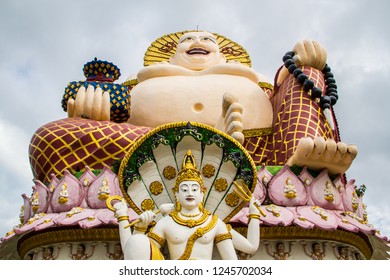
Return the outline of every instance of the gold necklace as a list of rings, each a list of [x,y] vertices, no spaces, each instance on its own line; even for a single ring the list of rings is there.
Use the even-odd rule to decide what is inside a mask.
[[[215,215],[213,215],[211,221],[207,225],[202,228],[197,228],[193,234],[188,238],[186,245],[185,250],[182,256],[177,259],[179,260],[188,260],[190,257],[192,253],[193,248],[197,239],[203,236],[207,233],[214,228],[218,221],[218,217]]]
[[[202,224],[207,220],[210,214],[210,212],[204,209],[202,211],[203,214],[200,218],[196,220],[192,219],[184,219],[179,216],[179,214],[178,210],[174,210],[169,214],[175,222],[181,225],[186,226],[191,228]]]
[[[180,215],[184,217],[193,218],[198,216],[203,212],[200,212],[196,214],[185,214],[181,212],[180,211]]]

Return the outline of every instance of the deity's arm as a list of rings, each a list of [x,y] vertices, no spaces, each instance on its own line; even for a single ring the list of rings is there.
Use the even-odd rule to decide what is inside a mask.
[[[103,244],[106,249],[106,252],[105,254],[110,260],[112,255],[109,250],[109,246],[107,242],[103,243]]]
[[[128,239],[132,236],[131,229],[128,227],[129,223],[128,208],[125,200],[124,199],[120,202],[115,204],[114,207],[116,212],[115,213],[119,226],[119,234],[122,248],[125,248],[126,243]]]
[[[304,251],[307,256],[312,257],[312,253],[310,252],[309,251],[307,245],[308,244],[304,241],[299,242],[302,244]]]
[[[330,244],[333,250],[333,252],[337,259],[341,258],[340,257],[340,254],[338,248],[337,246],[336,248],[336,246],[333,242],[331,243]]]
[[[95,244],[93,244],[91,245],[91,249],[90,253],[85,255],[86,259],[90,258],[93,254],[95,249]]]
[[[225,260],[235,260],[237,259],[237,255],[233,244],[232,237],[231,233],[229,232],[226,225],[223,221],[219,220],[216,226],[217,233],[215,241],[216,245],[222,259]]]
[[[288,252],[287,252],[290,257],[292,254],[292,249],[293,243],[291,240],[289,243],[289,247]]]
[[[147,235],[150,241],[154,243],[157,247],[159,249],[164,246],[166,239],[165,234],[167,222],[168,217],[164,217],[157,222],[154,227],[152,227]]]
[[[233,238],[233,242],[235,249],[236,249],[252,256],[258,249],[260,241],[260,215],[259,211],[255,205],[256,202],[259,206],[260,204],[253,196],[249,203],[250,204],[249,209],[249,219],[247,231],[247,236],[246,238],[237,232],[233,230],[231,231]]]
[[[327,242],[323,242],[322,244],[323,254],[325,255],[327,247]]]
[[[267,241],[264,242],[265,245],[267,254],[271,256],[272,257],[276,256],[275,255],[275,252],[272,252],[270,246],[269,242]]]
[[[62,247],[58,246],[57,249],[56,253],[52,255],[52,259],[54,260],[58,258],[61,248]]]

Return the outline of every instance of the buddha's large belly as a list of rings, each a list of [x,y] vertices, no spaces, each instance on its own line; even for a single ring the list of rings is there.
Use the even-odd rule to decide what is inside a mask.
[[[129,122],[132,124],[153,127],[172,122],[185,121],[193,121],[215,126],[222,112],[222,102],[223,94],[227,92],[237,95],[239,103],[243,106],[243,124],[245,129],[270,127],[272,123],[272,106],[267,96],[257,84],[244,77],[229,75],[220,75],[195,76],[171,76],[154,78],[146,80],[138,84],[131,92],[131,110]]]

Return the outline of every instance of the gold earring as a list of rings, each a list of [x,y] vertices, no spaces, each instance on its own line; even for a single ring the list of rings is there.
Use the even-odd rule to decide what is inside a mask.
[[[181,205],[179,201],[177,200],[176,199],[175,205],[175,209],[178,211],[182,210],[181,209]]]

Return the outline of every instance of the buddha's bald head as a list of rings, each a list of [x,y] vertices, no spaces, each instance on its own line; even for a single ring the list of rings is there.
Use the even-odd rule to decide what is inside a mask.
[[[176,65],[193,70],[202,70],[219,64],[226,63],[226,58],[220,52],[217,40],[213,34],[208,32],[200,31],[202,32],[190,32],[183,34],[178,43],[177,49],[175,54],[170,58],[170,63]]]

